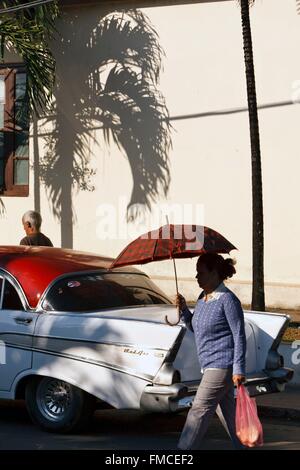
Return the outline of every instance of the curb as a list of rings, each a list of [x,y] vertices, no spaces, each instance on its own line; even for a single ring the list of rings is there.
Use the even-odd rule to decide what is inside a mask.
[[[285,408],[266,406],[262,405],[258,405],[257,407],[259,416],[266,417],[280,418],[284,418],[296,421],[300,421],[300,409]]]

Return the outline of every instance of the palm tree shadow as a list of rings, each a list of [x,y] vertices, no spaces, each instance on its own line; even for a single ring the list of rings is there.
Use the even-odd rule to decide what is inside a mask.
[[[6,213],[6,210],[5,205],[1,198],[0,199],[0,218],[4,217]]]
[[[63,37],[55,53],[57,68],[57,83],[53,108],[43,120],[50,130],[46,137],[46,152],[39,169],[51,201],[53,214],[61,221],[61,243],[63,247],[73,247],[73,225],[76,215],[72,205],[72,191],[94,191],[93,180],[96,171],[90,167],[91,143],[96,140],[96,129],[101,129],[107,144],[114,142],[128,159],[133,178],[133,188],[127,210],[127,220],[137,219],[144,211],[151,209],[151,205],[161,194],[166,195],[169,187],[170,179],[168,155],[171,145],[171,128],[168,111],[163,97],[157,88],[163,53],[157,35],[146,16],[138,10],[108,10],[101,18],[90,14],[83,18],[82,14],[70,13],[62,20]]]

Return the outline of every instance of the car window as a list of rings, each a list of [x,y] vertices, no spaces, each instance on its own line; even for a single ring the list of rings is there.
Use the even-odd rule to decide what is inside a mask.
[[[143,275],[128,273],[115,273],[111,274],[97,274],[73,276],[59,280],[51,287],[44,300],[42,305],[43,309],[50,311],[72,311],[76,312],[93,311],[105,308],[155,304],[167,304],[171,303],[170,301],[150,279]]]
[[[6,279],[4,283],[4,288],[2,305],[2,309],[11,310],[24,310],[22,303],[18,294],[16,290],[12,284]]]

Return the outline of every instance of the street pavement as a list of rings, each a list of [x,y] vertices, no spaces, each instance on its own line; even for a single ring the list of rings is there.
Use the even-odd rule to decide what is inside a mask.
[[[300,385],[287,384],[284,392],[264,395],[256,398],[260,416],[264,416],[282,418],[286,418],[294,420],[298,420],[300,426]]]
[[[52,434],[44,432],[32,424],[22,401],[11,402],[3,400],[0,404],[0,450],[97,450],[155,450],[172,451],[176,450],[178,439],[186,418],[185,412],[173,415],[147,414],[132,410],[100,410],[96,412],[90,428],[81,434],[67,435]],[[261,418],[263,424],[265,444],[261,449],[272,450],[278,449],[291,450],[300,450],[300,421],[286,417],[280,418],[265,416]],[[203,442],[202,450],[232,450],[231,443],[217,417],[214,417]]]

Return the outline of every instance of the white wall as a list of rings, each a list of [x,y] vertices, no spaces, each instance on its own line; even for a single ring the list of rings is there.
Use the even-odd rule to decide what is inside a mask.
[[[142,11],[149,17],[159,36],[161,45],[165,51],[164,70],[161,75],[160,88],[165,97],[171,118],[182,116],[186,119],[173,120],[173,148],[170,154],[171,184],[167,200],[161,198],[153,208],[153,214],[160,213],[160,204],[189,204],[195,211],[198,204],[203,210],[201,222],[218,230],[240,249],[232,253],[237,260],[237,274],[231,286],[245,303],[251,303],[251,187],[250,148],[247,112],[229,113],[238,108],[245,108],[247,104],[239,7],[236,1],[227,2],[146,8]],[[258,0],[251,10],[258,101],[259,105],[276,105],[259,111],[264,192],[266,301],[268,305],[292,308],[300,308],[300,273],[298,268],[300,257],[300,222],[298,216],[300,158],[298,158],[300,147],[299,137],[300,103],[282,106],[282,102],[292,102],[294,87],[300,79],[300,17],[296,12],[296,0]],[[132,189],[132,178],[128,162],[116,146],[107,147],[100,130],[94,130],[87,145],[86,154],[90,159],[89,165],[97,171],[92,180],[95,191],[73,193],[73,205],[76,217],[73,228],[73,248],[115,257],[131,237],[119,239],[120,231],[132,228],[132,237],[151,228],[151,217],[146,218],[145,223],[126,224],[124,209],[119,209],[120,199],[128,200]],[[80,95],[78,75],[87,68],[86,58],[80,52],[80,42],[90,23],[103,15],[101,6],[68,11],[67,15],[78,13],[81,28],[72,40],[79,43],[77,53],[64,58],[60,57],[60,45],[55,43],[60,78],[69,77],[60,105],[72,130],[75,125],[70,116],[72,105]],[[0,221],[2,244],[18,243],[23,234],[20,219],[24,211],[35,206],[33,187],[33,173],[31,171],[30,198],[3,198],[7,213]],[[58,247],[61,242],[61,223],[53,216],[51,202],[41,184],[40,191],[44,231]],[[194,281],[195,260],[182,260],[177,263],[181,290],[190,299],[198,294]],[[175,291],[172,262],[167,261],[144,266],[144,270],[158,277],[158,282],[172,295]],[[103,229],[99,212],[102,204],[111,204],[116,210],[117,223],[115,236],[109,240],[100,240],[99,233]],[[67,36],[73,27],[68,20],[59,24],[63,35]],[[39,156],[45,154],[45,139],[39,136]],[[212,113],[216,111],[228,113],[215,116],[192,117],[193,114]],[[171,221],[179,223],[184,220],[174,219],[170,213]],[[43,133],[42,121],[38,132]],[[65,134],[66,143],[71,135]],[[33,164],[33,146],[31,152]]]

